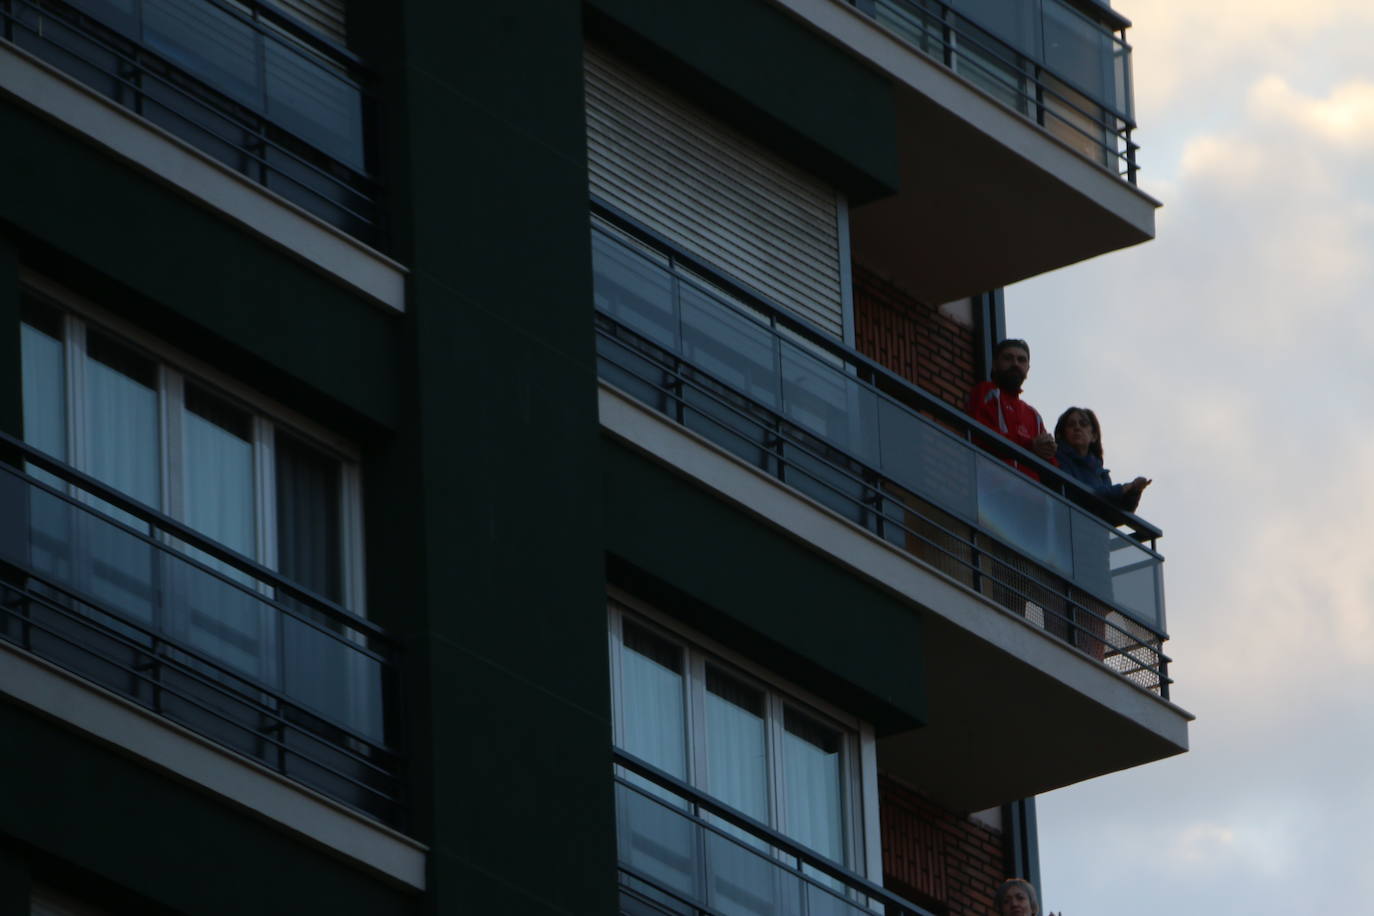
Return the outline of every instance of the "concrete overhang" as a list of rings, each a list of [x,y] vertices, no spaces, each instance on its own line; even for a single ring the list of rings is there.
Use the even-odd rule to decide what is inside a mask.
[[[840,0],[773,0],[788,11],[888,77],[894,86],[900,168],[898,193],[855,208],[850,215],[854,260],[885,275],[925,302],[946,302],[998,287],[1154,238],[1154,211],[1160,203],[922,53]]]
[[[1030,622],[941,573],[603,382],[599,394],[600,421],[608,432],[700,486],[704,491],[771,525],[815,552],[817,562],[834,563],[894,594],[921,617],[928,717],[925,726],[878,739],[879,769],[914,786],[944,806],[961,811],[976,811],[1187,751],[1188,712],[1118,674]],[[759,570],[760,574],[787,575],[787,570]]]

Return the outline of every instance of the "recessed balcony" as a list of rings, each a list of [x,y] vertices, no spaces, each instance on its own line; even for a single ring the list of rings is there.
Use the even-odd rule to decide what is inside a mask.
[[[85,680],[95,690],[175,724],[245,760],[389,826],[403,826],[401,756],[396,747],[397,646],[379,627],[78,471],[10,437],[0,435],[0,445],[13,463],[0,463],[0,638],[18,652]]]
[[[0,4],[0,39],[67,75],[295,205],[370,246],[384,250],[387,241],[380,221],[379,186],[372,167],[375,109],[369,72],[356,56],[265,2],[226,3],[219,0],[148,0],[138,4],[98,0],[3,0]]]
[[[932,668],[931,720],[927,727],[880,743],[891,755],[884,768],[922,774],[921,784],[957,808],[974,810],[1180,751],[1185,714],[1166,702],[1162,713],[1145,698],[1167,701],[1170,689],[1158,529],[1136,516],[1118,512],[1046,463],[989,433],[966,416],[782,310],[739,291],[684,254],[637,234],[631,225],[597,220],[593,238],[599,371],[604,383],[831,513],[903,557],[926,583],[938,582],[942,588],[907,595],[929,611],[926,652]],[[1028,778],[966,780],[959,758],[981,745],[975,737],[931,748],[925,736],[995,718],[1025,702],[1024,726],[1048,741],[1075,733],[1120,733],[1119,746],[1074,758],[1069,766],[1048,765]],[[1136,711],[1124,714],[1085,710],[1085,720],[1069,721],[1047,711],[1100,700],[1110,692]],[[1007,466],[1009,456],[1040,469],[1039,483]],[[1087,679],[1044,669],[1060,665],[1079,666]],[[1063,662],[1047,662],[1045,639],[1059,646]],[[992,760],[996,738],[988,735],[986,752]],[[806,540],[813,532],[793,529],[793,536]]]

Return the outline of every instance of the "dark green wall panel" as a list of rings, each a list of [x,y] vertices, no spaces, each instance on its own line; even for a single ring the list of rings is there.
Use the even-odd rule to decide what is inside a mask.
[[[173,342],[221,361],[239,352],[243,365],[225,367],[254,383],[255,367],[273,369],[378,423],[394,422],[397,320],[301,263],[61,129],[12,104],[0,104],[0,173],[7,176],[4,195],[0,195],[0,223],[9,223],[27,261],[113,311],[124,313]]]
[[[741,639],[749,639],[747,655],[809,685],[874,723],[882,733],[914,727],[926,719],[926,702],[921,625],[918,612],[769,526],[720,501],[659,464],[608,437],[603,442],[607,549],[637,570],[717,612],[722,620],[689,606],[695,625],[718,630],[722,640],[744,651]]]
[[[642,0],[587,0],[589,32],[612,50],[671,83],[709,109],[844,190],[856,204],[896,192],[899,180],[894,93],[888,81],[765,0],[701,0],[647,3]]]
[[[435,847],[427,912],[614,913],[615,865],[604,568],[601,523],[582,75],[581,7],[561,0],[481,5],[402,0],[395,60],[405,62],[390,81],[393,116],[401,119],[396,166],[408,195],[395,214],[413,272],[411,309],[403,322],[406,388],[398,437],[372,460],[373,501],[393,508],[368,535],[392,561],[383,573],[405,597],[393,620],[412,658],[409,719],[417,750],[416,792],[423,837]]]
[[[23,753],[8,753],[0,765],[0,833],[170,908],[197,916],[322,913],[382,916],[415,912],[416,900],[251,817],[42,718],[7,703],[0,703],[0,730],[9,746]]]

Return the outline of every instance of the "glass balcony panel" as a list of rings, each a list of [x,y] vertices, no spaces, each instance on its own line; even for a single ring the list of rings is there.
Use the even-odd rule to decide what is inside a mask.
[[[1113,593],[1109,553],[1109,545],[1118,536],[1111,528],[1082,510],[1074,509],[1071,513],[1074,583],[1081,588],[1105,599],[1110,599]]]
[[[944,29],[938,8],[921,0],[876,0],[874,14],[878,22],[925,53],[939,60],[944,60]]]
[[[678,322],[674,307],[674,279],[664,265],[656,264],[644,255],[598,233],[593,233],[594,298],[598,309],[658,345],[676,351],[678,343]]]
[[[264,42],[266,78],[266,114],[277,123],[335,159],[358,171],[364,171],[363,99],[359,89],[345,80],[336,72],[304,54],[302,50],[272,37],[265,37]]]
[[[776,446],[772,445],[769,431],[772,425],[766,412],[736,392],[689,368],[682,370],[681,419],[683,425],[754,466],[771,472],[776,466]]]
[[[619,859],[622,866],[632,869],[647,880],[690,900],[702,900],[704,896],[701,886],[702,866],[699,826],[671,805],[645,795],[626,785],[616,784],[618,830],[617,834]]]
[[[1114,78],[1114,58],[1118,42],[1113,34],[1059,0],[1043,0],[1044,64],[1054,75],[1100,103],[1111,104],[1119,98],[1120,91]],[[1121,113],[1127,114],[1124,108],[1117,108]]]
[[[1162,633],[1164,629],[1161,577],[1161,561],[1128,536],[1114,530],[1110,534],[1108,549],[1110,558],[1112,587],[1110,595],[1116,605],[1129,612],[1141,622]]]
[[[693,365],[762,405],[775,409],[778,402],[778,352],[777,343],[770,329],[709,294],[684,282],[680,288],[683,356]]]
[[[638,400],[664,413],[675,414],[676,410],[663,388],[667,380],[662,364],[646,357],[638,350],[620,341],[598,334],[597,343],[600,377]]]
[[[264,109],[258,34],[248,23],[208,3],[188,3],[183,0],[143,0],[143,20],[144,40],[148,47],[177,66],[228,96],[258,111]]]
[[[786,442],[780,446],[781,479],[790,486],[853,522],[866,527],[877,526],[877,513],[868,506],[870,489],[863,481],[864,467],[837,450],[798,431],[791,431],[790,437],[803,440],[801,444]]]
[[[849,454],[871,464],[876,464],[878,457],[877,417],[878,407],[876,394],[847,374],[842,366],[823,359],[784,338],[781,342],[782,412],[785,417],[810,432],[829,441]]]
[[[731,839],[704,829],[708,882],[708,905],[723,916],[782,916],[800,912],[801,878],[780,867],[778,862],[766,853],[753,850]]]
[[[954,44],[953,70],[1009,108],[1024,114],[1029,114],[1028,81],[1023,68],[1028,65],[1021,57],[967,23],[962,23]]]
[[[1040,30],[1036,15],[1038,3],[1018,2],[1009,3],[1004,0],[949,0],[949,5],[961,15],[976,24],[979,28],[1028,56],[1037,57],[1040,52]]]
[[[111,74],[117,72],[119,57],[109,49],[66,26],[61,20],[28,6],[16,6],[14,13],[16,26],[13,30],[13,41],[19,47],[104,95],[123,101],[125,97],[118,80]]]
[[[978,501],[974,457],[967,444],[902,406],[882,397],[878,402],[881,463],[884,473],[896,483],[970,522],[978,518]]]
[[[873,916],[874,911],[840,896],[835,892],[819,886],[807,884],[806,891],[808,916]]]
[[[96,20],[129,36],[136,37],[137,27],[137,10],[138,0],[67,0],[73,7],[86,13]]]
[[[1115,133],[1107,131],[1101,119],[1110,117],[1097,103],[1051,76],[1045,74],[1042,78],[1045,88],[1043,96],[1044,127],[1050,133],[1066,143],[1085,158],[1105,166],[1111,164],[1109,157],[1116,153]]]
[[[267,166],[262,181],[269,189],[342,230],[364,240],[374,239],[378,234],[375,205],[368,197],[362,182],[340,169],[326,167],[317,162],[303,161],[299,153],[268,144],[263,151]],[[291,139],[273,130],[275,141],[290,144]]]
[[[1016,550],[1068,576],[1072,576],[1073,558],[1068,506],[1037,486],[1023,474],[1003,463],[980,455],[977,459],[979,523],[983,528]]]

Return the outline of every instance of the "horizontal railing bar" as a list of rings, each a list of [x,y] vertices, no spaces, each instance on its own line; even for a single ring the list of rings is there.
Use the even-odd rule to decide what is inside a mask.
[[[904,908],[917,916],[933,916],[929,912],[839,864],[809,849],[749,816],[731,808],[648,762],[618,747],[612,747],[613,763],[642,778],[681,797],[686,801],[718,817],[784,853],[863,894]],[[698,824],[738,843],[738,838],[734,838],[686,812],[681,812]],[[615,781],[654,801],[663,802],[626,780],[617,777]],[[804,879],[808,878],[801,868],[786,869]],[[808,881],[814,886],[825,889],[823,885]]]
[[[326,724],[346,737],[398,761],[404,758],[398,751],[337,722],[333,717],[287,696],[278,690],[255,679],[234,671],[175,640],[111,611],[104,610],[99,603],[24,567],[14,567],[20,572],[78,603],[87,605],[124,627],[146,636],[151,645],[138,642],[118,631],[26,587],[15,583],[5,587],[15,592],[87,630],[97,630],[102,637],[113,640],[131,651],[147,655],[158,664],[167,665],[229,699],[253,704],[256,710],[278,722],[283,729],[314,736],[314,732],[288,721],[245,692],[252,691],[269,697],[280,706],[296,708]],[[206,675],[174,659],[155,654],[158,643],[185,655],[195,662],[237,682],[243,689],[206,679]],[[107,663],[138,676],[134,670],[102,656],[25,617],[25,624],[40,629]],[[382,775],[389,775],[384,767],[356,755],[354,750],[343,748],[342,753]],[[336,744],[326,739],[313,737],[323,743]],[[159,686],[174,693],[173,689]]]
[[[267,136],[264,131],[246,124],[232,113],[214,107],[147,66],[145,62],[128,54],[124,49],[115,46],[100,36],[65,21],[63,25],[105,50],[138,74],[152,79],[181,98],[223,120],[237,122],[262,145],[270,147],[339,189],[365,202],[374,202],[371,197]],[[120,73],[113,73],[88,62],[73,51],[49,41],[54,48],[94,67],[144,101],[152,103],[188,125],[209,135],[253,162],[368,225],[372,225],[374,221],[342,204],[325,197],[290,174],[273,165],[239,141],[229,138],[152,97],[139,85]],[[342,162],[261,113],[254,111],[252,116],[266,126],[306,143],[364,182],[375,185],[376,181],[373,177]],[[121,40],[131,42],[137,50],[183,78],[192,81],[236,107],[245,108],[244,104],[225,96],[213,86],[159,57],[145,48],[121,36]],[[16,16],[7,16],[20,28],[39,38],[45,37]],[[35,6],[31,0],[14,0],[41,13],[47,11]]]
[[[396,797],[344,773],[300,750],[292,748],[282,741],[248,725],[235,721],[224,713],[206,705],[204,701],[186,694],[153,678],[145,673],[114,661],[25,616],[19,625],[35,629],[145,684],[150,691],[165,693],[200,710],[237,731],[286,755],[295,757],[390,804],[397,804]],[[341,754],[373,770],[383,778],[398,782],[399,776],[357,756],[355,752],[276,717],[259,705],[252,710],[279,724],[281,733],[294,732],[313,741],[329,746]],[[181,675],[195,675],[194,671],[180,666],[163,657],[153,656],[152,663],[173,668]],[[204,729],[182,723],[196,733],[209,737],[217,743],[258,763],[262,761],[206,734]],[[25,648],[29,652],[40,657],[44,655],[0,632],[0,638]],[[25,591],[19,592],[28,600],[36,600],[50,610],[57,610],[39,597]],[[157,707],[148,707],[161,717],[177,722],[177,717]],[[284,772],[280,766],[265,764],[275,771]],[[88,676],[75,672],[84,679],[99,683]],[[58,662],[53,662],[66,670],[72,670]],[[133,647],[150,655],[149,650]]]
[[[332,620],[377,640],[387,646],[398,647],[399,643],[378,625],[287,579],[259,563],[212,540],[161,512],[131,498],[117,490],[5,433],[0,432],[0,454],[6,448],[22,454],[29,461],[89,494],[122,510],[268,585],[282,590],[290,596],[303,601]],[[292,609],[254,591],[195,560],[109,517],[13,467],[11,463],[0,459],[0,469],[13,475],[29,486],[34,486],[143,540],[161,551],[171,553],[177,560],[187,562],[246,592],[258,600],[324,633],[332,633]],[[355,643],[348,643],[358,650],[386,664],[386,659]]]
[[[978,450],[1030,464],[1043,478],[1047,475],[1108,523],[1117,519],[1134,529],[1138,537],[1162,538],[1162,531],[1137,515],[1115,507],[1058,468],[979,423],[967,414],[921,389],[869,357],[830,338],[814,324],[781,308],[760,292],[729,278],[717,275],[717,268],[681,249],[671,241],[613,205],[595,197],[590,201],[593,212],[609,220],[614,229],[659,249],[674,261],[710,278],[710,282],[743,299],[776,322],[854,368],[869,372],[901,391],[902,399],[870,382],[877,392],[909,410],[936,414],[939,420],[960,429],[960,439],[979,438]],[[919,402],[919,407],[906,402],[905,397]]]

